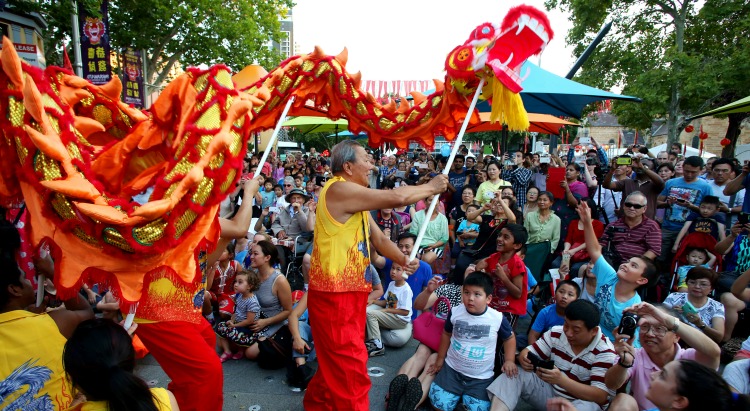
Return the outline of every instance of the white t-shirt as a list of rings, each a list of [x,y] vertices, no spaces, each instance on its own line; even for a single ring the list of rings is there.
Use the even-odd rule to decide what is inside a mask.
[[[445,363],[453,370],[465,376],[478,379],[485,379],[492,378],[498,333],[502,323],[502,314],[488,306],[485,312],[480,315],[470,314],[463,304],[451,309],[449,321],[452,329],[451,343],[447,353]]]
[[[750,367],[750,359],[744,359],[742,360],[734,361],[727,365],[725,368],[722,376],[727,383],[741,394],[750,394],[750,379],[748,374],[748,370]]]
[[[709,180],[707,181],[711,188],[714,196],[718,196],[719,200],[730,208],[737,206],[741,206],[744,200],[745,196],[745,189],[741,189],[735,196],[735,200],[733,204],[729,204],[730,196],[722,194],[726,184],[722,186],[717,185],[714,180]]]
[[[405,315],[397,315],[398,317],[407,322],[411,322],[412,310],[412,301],[413,293],[410,286],[406,282],[401,286],[396,286],[396,282],[394,281],[389,284],[385,294],[386,308],[393,308],[407,310],[409,314]]]
[[[723,320],[725,317],[725,309],[722,303],[721,303],[708,297],[707,303],[700,307],[695,307],[702,321],[709,326],[711,326],[713,318],[720,318]],[[687,300],[687,293],[683,292],[675,292],[668,295],[663,304],[670,308],[684,305]],[[694,324],[690,323],[684,315],[681,315],[681,320],[686,323],[691,325],[695,328],[697,328]]]

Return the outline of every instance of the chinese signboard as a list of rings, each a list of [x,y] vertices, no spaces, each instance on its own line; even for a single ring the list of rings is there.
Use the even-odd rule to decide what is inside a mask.
[[[144,80],[142,70],[143,65],[141,57],[141,52],[129,48],[125,48],[122,53],[123,59],[123,77],[124,87],[123,100],[126,104],[133,105],[138,108],[144,108],[144,97],[143,93],[144,89]]]
[[[83,78],[96,85],[106,84],[111,78],[110,45],[109,29],[107,14],[107,0],[103,0],[100,8],[101,14],[101,18],[87,15],[83,8],[79,8],[79,21],[81,36],[81,50],[83,70]]]

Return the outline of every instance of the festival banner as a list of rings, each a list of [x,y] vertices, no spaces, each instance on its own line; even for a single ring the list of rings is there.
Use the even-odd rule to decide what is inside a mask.
[[[122,50],[123,78],[123,101],[127,104],[140,108],[144,108],[144,80],[142,70],[143,64],[141,56],[141,51],[130,48],[126,48]]]
[[[101,17],[89,16],[79,2],[79,25],[81,36],[80,44],[81,50],[83,74],[83,78],[96,85],[101,85],[107,83],[111,78],[110,41],[107,12],[108,0],[102,0],[100,8]]]

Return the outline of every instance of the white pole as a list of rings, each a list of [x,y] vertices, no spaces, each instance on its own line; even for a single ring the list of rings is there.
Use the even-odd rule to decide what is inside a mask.
[[[467,113],[459,133],[454,143],[448,160],[442,173],[448,175],[457,152],[469,123],[469,121],[474,110],[479,96],[483,87],[485,81],[482,77],[478,86]],[[409,257],[409,261],[413,260],[418,252],[419,246],[425,234],[427,226],[439,200],[439,195],[435,195],[432,200],[429,207],[425,213],[425,217],[420,229],[413,249]],[[404,277],[406,278],[409,276],[404,273]]]
[[[79,26],[78,11],[77,2],[73,0],[73,12],[71,16],[72,28],[72,37],[74,56],[75,61],[74,66],[74,71],[77,76],[82,77],[82,60],[80,44],[80,35]]]
[[[272,135],[261,158],[253,178],[257,178],[261,172],[266,162],[268,156],[272,148],[275,143],[281,128],[283,124],[286,120],[287,115],[295,99],[295,96],[292,96],[288,101],[279,119]]]
[[[46,276],[42,274],[41,274],[37,276],[38,285],[36,295],[36,307],[40,307],[43,301],[44,293],[45,289],[44,288],[44,284],[46,280]]]

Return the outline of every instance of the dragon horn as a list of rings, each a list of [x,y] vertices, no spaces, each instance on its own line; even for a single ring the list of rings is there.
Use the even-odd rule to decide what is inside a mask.
[[[0,52],[0,62],[1,60],[3,70],[13,84],[16,89],[22,89],[24,81],[21,61],[11,41],[7,37],[3,36],[3,43],[2,52]]]
[[[24,105],[29,113],[35,121],[39,123],[43,126],[45,121],[44,114],[44,107],[41,94],[33,81],[28,81],[23,84],[23,91]]]
[[[102,132],[106,130],[104,126],[96,120],[83,116],[74,116],[74,125],[75,129],[79,131],[84,137],[88,139],[93,133],[98,132]]]
[[[343,67],[345,67],[348,61],[348,49],[345,47],[342,51],[342,52],[338,54],[335,58],[341,65]]]
[[[315,45],[314,50],[310,55],[310,57],[319,58],[325,57],[325,54],[321,47]]]
[[[353,74],[350,76],[352,80],[354,88],[356,89],[360,89],[361,84],[361,80],[362,76],[361,71],[357,71],[359,72]]]
[[[387,105],[383,106],[383,109],[388,112],[392,112],[391,113],[395,112],[397,108],[396,105],[395,100],[392,99]]]
[[[107,224],[111,224],[121,226],[132,226],[143,222],[146,220],[141,217],[130,217],[110,206],[99,205],[87,203],[76,202],[72,202],[82,214]]]
[[[65,179],[46,181],[40,181],[39,183],[46,188],[53,191],[68,197],[82,199],[90,201],[94,201],[100,198],[101,194],[99,192],[89,181],[85,179],[79,174],[71,174]]]
[[[418,105],[424,101],[426,100],[427,96],[422,93],[417,91],[414,91],[409,94],[412,96],[413,100],[413,104],[414,106]]]
[[[444,90],[444,82],[438,79],[433,79],[433,82],[435,86],[435,93],[442,93]]]
[[[112,79],[104,85],[98,87],[102,94],[108,97],[112,100],[117,101],[120,97],[122,93],[122,84],[118,76],[112,76]]]

